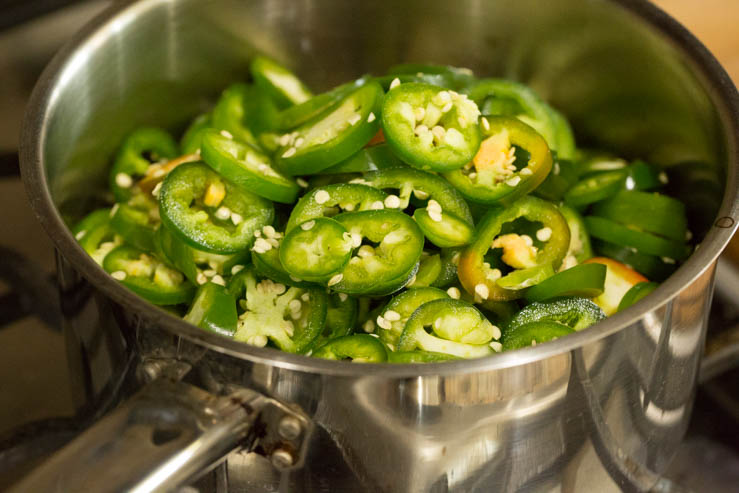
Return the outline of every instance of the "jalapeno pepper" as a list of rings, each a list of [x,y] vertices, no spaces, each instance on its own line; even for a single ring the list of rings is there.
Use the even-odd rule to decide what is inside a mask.
[[[247,248],[253,243],[255,231],[265,225],[271,223],[274,217],[274,209],[270,202],[233,185],[222,178],[203,163],[186,163],[172,170],[162,183],[159,195],[160,216],[167,228],[179,238],[194,247],[208,252],[225,254],[238,252]]]
[[[375,331],[383,342],[388,345],[389,349],[395,350],[408,320],[415,310],[425,303],[439,299],[449,299],[449,295],[440,289],[429,287],[420,287],[408,289],[397,295],[382,309],[377,317],[369,326],[378,328]]]
[[[275,281],[289,286],[305,288],[314,286],[314,284],[289,274],[285,269],[280,260],[280,254],[281,244],[284,234],[280,232],[276,232],[271,226],[265,226],[262,230],[260,235],[262,241],[257,240],[252,248],[251,256],[253,265],[257,274]]]
[[[367,77],[363,77],[353,82],[341,85],[329,91],[312,97],[304,102],[290,106],[283,110],[279,113],[277,126],[279,130],[284,131],[291,130],[300,126],[312,120],[330,109],[355,89],[367,83],[371,79]]]
[[[354,297],[341,293],[332,293],[328,299],[329,303],[328,308],[324,331],[322,336],[328,339],[351,334],[356,324],[358,313],[358,302]]]
[[[394,168],[407,167],[392,152],[386,143],[384,143],[363,148],[359,151],[345,160],[329,168],[325,169],[319,173],[323,174],[354,173],[362,173],[390,168]]]
[[[579,177],[585,177],[603,172],[618,171],[625,171],[629,164],[625,160],[604,152],[595,150],[580,150],[575,162],[576,167]]]
[[[111,209],[99,209],[94,211],[81,220],[72,230],[73,235],[85,252],[89,254],[95,262],[102,266],[105,256],[114,248],[122,243],[122,239],[116,236],[114,231],[110,225],[110,221]]]
[[[183,154],[196,154],[201,147],[201,140],[204,132],[212,128],[212,116],[209,112],[195,117],[187,128],[180,141],[180,148]]]
[[[593,215],[612,220],[634,229],[650,233],[682,243],[685,239],[687,230],[687,222],[684,204],[670,197],[656,193],[649,193],[632,190],[622,190],[612,197],[604,201],[595,204],[592,210]]]
[[[580,180],[565,193],[564,200],[567,205],[577,208],[586,206],[613,196],[623,188],[627,175],[626,171],[620,170],[595,174]]]
[[[433,80],[433,84],[456,90],[463,89],[475,80],[473,72],[466,68],[462,68],[451,66],[427,64],[415,63],[405,63],[392,66],[388,70],[388,77],[400,75],[415,75],[419,80],[427,82]]]
[[[666,258],[672,261],[684,259],[690,252],[690,248],[684,244],[648,233],[635,230],[611,220],[594,216],[586,216],[584,220],[589,233],[595,238],[622,246],[635,248],[639,252]]]
[[[181,273],[169,267],[155,258],[151,255],[133,247],[123,245],[114,249],[104,258],[103,267],[112,277],[120,282],[132,291],[153,304],[162,305],[172,305],[189,302],[195,293],[195,288]]]
[[[453,355],[426,351],[419,351],[397,352],[392,351],[388,353],[388,363],[427,363],[448,361],[462,359]]]
[[[618,311],[618,307],[624,296],[635,284],[648,282],[647,278],[625,265],[612,259],[603,257],[594,257],[587,260],[585,264],[601,264],[606,266],[607,270],[605,281],[605,288],[604,292],[592,300],[604,311],[606,315],[610,316]]]
[[[525,196],[506,208],[494,208],[489,212],[478,226],[475,241],[461,253],[458,269],[458,275],[462,285],[468,293],[479,296],[481,300],[505,301],[521,297],[523,293],[519,290],[504,289],[497,282],[501,277],[502,272],[494,270],[485,260],[485,255],[491,247],[503,249],[503,261],[515,269],[526,269],[550,264],[553,269],[558,268],[566,254],[570,239],[570,234],[565,219],[553,204],[531,196]],[[534,239],[513,233],[501,235],[504,225],[519,218],[544,225],[536,233],[537,240],[542,246],[535,250]],[[531,274],[542,274],[538,271]]]
[[[441,271],[439,276],[431,285],[435,287],[444,288],[457,281],[457,268],[461,254],[461,249],[457,248],[442,248],[440,257],[441,263]]]
[[[472,358],[484,356],[500,351],[500,345],[497,341],[501,334],[499,328],[493,325],[473,306],[461,300],[441,299],[428,302],[422,305],[411,315],[399,340],[398,350],[402,352],[412,351],[417,349],[452,355],[462,358]]]
[[[532,192],[536,196],[548,200],[557,202],[561,201],[568,190],[578,182],[578,177],[576,166],[573,162],[558,159],[553,159],[552,171],[546,177],[544,181]]]
[[[252,75],[257,85],[266,90],[278,104],[282,108],[303,103],[313,97],[312,93],[293,73],[283,66],[272,60],[262,56],[257,56],[251,61],[250,70]]]
[[[292,132],[281,137],[281,146],[276,153],[276,160],[281,169],[293,176],[316,173],[332,166],[348,158],[363,148],[378,131],[383,92],[378,84],[371,82],[354,90],[329,111],[318,118],[301,125]]]
[[[630,190],[640,190],[644,191],[662,188],[668,182],[668,178],[665,172],[658,167],[640,160],[636,160],[629,165],[627,169],[628,176],[626,180],[626,188]]]
[[[327,341],[324,345],[313,351],[312,356],[323,359],[336,360],[351,360],[355,362],[368,362],[377,363],[387,361],[387,352],[383,344],[376,338],[367,334],[354,334],[340,337]]]
[[[506,327],[504,340],[520,328],[529,323],[546,321],[561,323],[577,331],[582,330],[605,318],[605,313],[593,302],[584,298],[572,297],[566,297],[544,302],[535,302],[528,305],[521,310],[514,316]]]
[[[236,301],[224,286],[211,282],[207,282],[199,287],[189,310],[183,319],[203,329],[231,337],[236,330],[237,318]]]
[[[570,233],[570,242],[567,253],[561,268],[569,268],[592,257],[593,253],[589,236],[586,229],[582,216],[572,208],[563,204],[559,206],[560,212],[566,220]]]
[[[327,305],[327,295],[322,288],[305,288],[287,287],[283,284],[267,279],[260,279],[251,268],[247,268],[238,274],[230,288],[232,293],[243,294],[239,303],[243,311],[240,315],[234,339],[251,345],[263,347],[270,341],[281,350],[294,353],[303,352],[322,331],[326,317]]]
[[[552,167],[552,158],[545,140],[532,128],[514,118],[498,116],[484,118],[482,126],[484,139],[477,154],[461,169],[445,173],[445,178],[466,197],[470,200],[486,204],[507,203],[530,192],[543,182]],[[515,146],[524,149],[528,154],[528,161],[520,166],[516,166],[517,154]]]
[[[294,228],[287,233],[280,248],[280,260],[282,265],[289,274],[304,280],[323,283],[328,281],[335,275],[343,271],[350,259],[353,248],[360,245],[362,240],[358,237],[354,238],[341,223],[329,218],[316,218],[307,221]]]
[[[137,194],[126,203],[118,204],[113,208],[110,223],[114,231],[124,239],[126,243],[145,251],[153,251],[155,247],[155,238],[156,230],[160,223],[159,209],[156,202],[143,194]]]
[[[603,293],[606,276],[606,266],[597,264],[581,264],[562,271],[528,289],[524,297],[529,301],[542,301],[562,296],[574,296],[588,298],[593,298]]]
[[[442,272],[442,264],[440,254],[432,254],[428,252],[423,252],[419,265],[419,268],[415,278],[407,287],[422,287],[429,286],[438,279]]]
[[[480,145],[480,132],[478,123],[479,111],[476,105],[465,96],[432,85],[419,83],[406,83],[390,90],[386,95],[382,110],[382,125],[386,140],[395,153],[405,162],[416,168],[437,171],[450,171],[462,167],[473,158]]]
[[[410,281],[410,277],[416,273],[423,248],[424,237],[422,233],[414,221],[408,216],[398,211],[390,210],[371,210],[367,211],[342,213],[333,218],[346,228],[353,242],[354,252],[348,264],[343,271],[328,281],[328,285],[336,291],[352,294],[378,295],[391,293],[401,288]]]
[[[617,260],[640,273],[650,279],[657,281],[662,281],[674,272],[677,266],[676,263],[668,263],[664,260],[672,260],[667,258],[663,259],[656,256],[644,254],[631,247],[626,247],[603,241],[594,238],[593,243],[595,250],[599,255]]]
[[[511,333],[504,333],[502,339],[502,345],[504,351],[517,349],[550,341],[569,334],[575,332],[571,327],[554,321],[543,320],[524,324]]]
[[[247,144],[242,144],[226,137],[214,131],[209,131],[202,136],[202,158],[204,162],[229,181],[249,192],[274,201],[284,203],[293,203],[297,197],[300,188],[295,181],[284,176],[279,171],[275,170],[269,157]]]
[[[168,159],[176,157],[178,153],[178,146],[170,134],[161,129],[153,127],[143,127],[135,130],[126,137],[115,159],[110,175],[110,188],[118,202],[126,202],[132,195],[132,188],[136,180],[145,174],[149,165],[162,159]]]
[[[641,282],[632,286],[623,296],[617,308],[617,311],[622,311],[641,300],[641,299],[650,294],[658,287],[658,284],[653,282]]]
[[[300,199],[291,212],[286,228],[287,233],[297,226],[309,220],[344,211],[358,211],[384,208],[384,200],[388,197],[384,192],[365,185],[348,183],[350,184],[338,184],[322,186],[314,189],[309,192]]]

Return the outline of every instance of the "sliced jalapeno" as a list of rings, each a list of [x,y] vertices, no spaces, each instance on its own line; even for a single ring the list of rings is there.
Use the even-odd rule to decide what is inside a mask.
[[[422,305],[411,315],[399,340],[398,350],[402,352],[412,351],[417,349],[452,355],[462,358],[475,358],[499,352],[502,346],[497,341],[501,335],[499,328],[493,325],[473,306],[461,300],[441,299],[428,302]]]
[[[274,201],[284,203],[293,203],[297,197],[300,188],[295,181],[284,176],[273,167],[270,158],[253,147],[228,138],[214,131],[209,131],[202,136],[202,158],[204,162],[229,181],[249,192]]]
[[[261,86],[273,97],[280,107],[286,107],[303,103],[313,97],[312,93],[298,77],[286,68],[275,61],[262,56],[257,56],[252,61],[250,67],[251,73],[257,85]]]
[[[635,230],[611,220],[594,216],[586,216],[584,220],[589,233],[595,238],[622,246],[634,248],[639,252],[666,258],[672,261],[681,260],[689,255],[690,249],[687,245],[671,240],[660,237],[650,233]]]
[[[371,211],[351,212],[339,214],[333,218],[344,226],[352,239],[354,250],[350,261],[340,274],[329,280],[328,285],[336,291],[352,294],[364,294],[371,295],[389,294],[401,288],[410,281],[410,276],[415,275],[423,248],[424,239],[422,233],[414,221],[402,212],[391,210],[369,210]]]
[[[249,247],[254,239],[254,232],[263,226],[271,223],[274,217],[274,209],[269,201],[235,186],[222,178],[203,163],[186,163],[172,170],[162,183],[159,195],[160,215],[167,228],[182,240],[199,249],[214,253],[234,253]]]
[[[392,351],[388,353],[388,363],[425,363],[440,362],[461,359],[453,355],[426,351],[418,351],[396,352]]]
[[[336,184],[323,186],[313,189],[301,198],[291,212],[286,228],[287,233],[297,226],[311,219],[332,215],[344,211],[358,211],[384,208],[384,200],[388,197],[385,193],[369,186],[349,183],[351,184]]]
[[[663,259],[653,255],[649,255],[639,252],[634,247],[626,247],[603,241],[594,238],[593,243],[595,250],[599,255],[617,260],[640,273],[650,279],[657,281],[662,281],[674,272],[677,266],[676,263],[668,263],[664,260],[672,260],[667,258]]]
[[[405,290],[393,298],[380,312],[376,319],[372,321],[371,327],[377,326],[378,327],[375,331],[379,336],[381,340],[393,350],[397,348],[398,342],[405,327],[407,322],[415,310],[425,303],[439,299],[448,299],[449,295],[440,289],[429,287],[419,287]]]
[[[313,357],[332,360],[351,360],[355,362],[371,362],[375,363],[387,361],[387,352],[383,344],[376,338],[367,334],[355,334],[331,339],[312,353]]]
[[[594,257],[587,260],[585,264],[602,264],[607,268],[604,286],[604,292],[592,300],[609,316],[617,312],[620,303],[627,292],[636,284],[648,282],[648,279],[629,267],[619,262],[609,258],[601,257]]]
[[[258,146],[259,142],[255,135],[273,130],[277,126],[278,110],[273,101],[265,90],[255,85],[237,83],[225,89],[212,112],[212,125],[215,129],[228,132],[233,138],[240,142],[246,143],[252,146]]]
[[[598,264],[580,264],[565,270],[533,286],[526,291],[525,298],[529,301],[543,301],[562,296],[574,296],[588,298],[593,298],[603,293],[606,276],[606,266]]]
[[[305,288],[314,286],[314,284],[289,274],[285,269],[280,259],[280,253],[281,245],[284,234],[276,231],[270,226],[265,226],[260,233],[261,241],[258,236],[251,253],[252,261],[255,270],[257,274],[275,281],[289,286]]]
[[[471,241],[474,235],[474,229],[471,224],[448,212],[441,212],[440,205],[438,209],[428,208],[416,209],[413,214],[414,219],[428,240],[435,245],[439,247],[453,247],[466,245]]]
[[[265,347],[269,341],[283,351],[298,353],[307,349],[323,328],[326,317],[327,305],[327,296],[323,288],[307,288],[287,287],[283,284],[267,279],[260,279],[251,268],[246,268],[235,277],[234,283],[230,287],[232,293],[241,294],[239,304],[243,311],[240,315],[234,339],[251,345]]]
[[[450,89],[459,90],[467,86],[475,80],[474,74],[470,69],[451,66],[427,64],[415,63],[404,63],[390,67],[387,72],[389,76],[404,75],[414,75],[421,81],[428,81],[433,80],[432,84],[442,86]]]
[[[382,125],[386,140],[396,154],[405,162],[416,168],[437,171],[450,171],[462,167],[473,158],[480,145],[480,132],[478,124],[479,111],[476,105],[464,95],[427,84],[419,83],[407,83],[390,90],[386,95],[382,110]]]
[[[569,268],[592,257],[593,253],[589,236],[587,232],[583,218],[579,213],[572,208],[563,204],[559,206],[560,212],[566,220],[570,233],[570,241],[567,253],[562,265],[563,269]]]
[[[429,286],[437,280],[442,273],[442,264],[440,254],[429,254],[428,252],[424,252],[421,257],[418,271],[414,280],[406,287],[422,287]]]
[[[183,154],[196,154],[201,147],[201,140],[204,132],[212,128],[212,116],[209,112],[195,117],[185,131],[185,132],[180,140],[180,148]]]
[[[189,310],[183,319],[203,329],[227,336],[232,336],[236,330],[237,318],[236,301],[224,286],[211,282],[207,282],[199,287]]]
[[[555,205],[535,197],[525,196],[506,208],[494,208],[489,212],[478,226],[475,241],[463,251],[460,257],[458,269],[459,280],[467,292],[484,300],[505,301],[523,296],[522,290],[504,289],[501,285],[510,285],[502,279],[502,272],[485,261],[485,254],[492,248],[501,248],[503,252],[502,261],[514,270],[511,274],[517,286],[524,280],[514,269],[530,269],[548,264],[554,269],[558,268],[566,254],[570,240],[570,234],[565,220]],[[512,223],[519,218],[523,218],[534,223],[542,223],[541,228],[536,231],[535,240],[529,236],[515,233],[501,234],[506,223]],[[531,275],[542,275],[540,270],[529,271]]]
[[[553,321],[544,320],[527,323],[520,326],[510,333],[504,332],[502,339],[503,351],[518,349],[550,341],[569,334],[576,331],[569,326]]]
[[[557,202],[561,201],[568,190],[577,183],[579,177],[577,173],[576,165],[572,162],[558,159],[553,159],[552,169],[545,179],[532,193],[536,196],[552,201]]]
[[[504,339],[526,324],[544,321],[557,322],[565,325],[576,331],[582,330],[606,318],[606,314],[593,302],[584,298],[572,297],[566,297],[544,302],[534,302],[521,309],[511,320],[506,328]]]
[[[85,252],[89,254],[95,262],[102,266],[105,256],[113,249],[122,243],[122,239],[116,235],[110,224],[111,209],[98,209],[85,217],[73,228],[72,232],[78,242]]]
[[[290,106],[279,113],[278,118],[278,129],[285,131],[294,129],[312,120],[327,111],[340,101],[355,89],[365,84],[370,80],[366,77],[363,77],[353,82],[341,85],[329,91],[312,97],[304,102]]]
[[[136,194],[126,203],[117,204],[112,211],[110,224],[114,231],[124,239],[126,243],[147,252],[155,250],[155,237],[157,228],[161,222],[157,203],[143,194]]]
[[[313,174],[330,167],[348,158],[363,148],[378,131],[383,92],[378,84],[371,82],[356,89],[324,115],[299,127],[292,132],[281,137],[281,146],[276,153],[276,160],[281,169],[292,175]]]
[[[440,257],[441,263],[441,270],[440,275],[431,285],[435,287],[446,288],[457,280],[457,268],[461,252],[460,248],[442,248]]]
[[[181,273],[169,267],[152,256],[136,248],[123,245],[114,249],[104,258],[103,267],[112,277],[120,282],[132,291],[153,304],[162,305],[172,305],[189,302],[195,293],[195,288]]]
[[[329,296],[329,302],[325,327],[324,336],[328,338],[332,338],[345,335],[349,335],[353,330],[356,324],[358,313],[358,302],[354,297],[341,293],[334,293]]]
[[[486,204],[508,203],[532,191],[544,181],[552,167],[551,154],[545,140],[531,127],[514,118],[499,116],[485,118],[482,122],[484,140],[475,156],[461,168],[444,174],[445,178],[466,197],[470,200]],[[528,156],[527,162],[517,167],[518,154],[516,147],[524,149]]]
[[[357,173],[361,173],[391,168],[407,167],[392,152],[386,143],[383,143],[363,148],[359,151],[345,160],[331,167],[321,171],[322,174]]]
[[[287,233],[280,247],[280,260],[283,266],[288,273],[298,278],[314,282],[327,282],[336,274],[342,272],[349,261],[355,240],[342,224],[330,218],[317,218],[306,221]],[[362,239],[357,238],[356,242],[358,247]]]
[[[622,311],[636,303],[646,296],[652,293],[659,285],[653,282],[641,282],[632,286],[623,296],[617,308],[617,311]]]
[[[126,202],[132,195],[132,188],[136,180],[145,174],[150,164],[154,163],[162,159],[170,159],[178,156],[178,146],[170,134],[161,129],[153,127],[143,127],[133,131],[125,138],[115,159],[110,175],[110,187],[117,202]]]
[[[627,175],[626,171],[621,170],[595,174],[580,180],[565,193],[564,200],[566,204],[576,208],[585,206],[611,197],[623,188]]]

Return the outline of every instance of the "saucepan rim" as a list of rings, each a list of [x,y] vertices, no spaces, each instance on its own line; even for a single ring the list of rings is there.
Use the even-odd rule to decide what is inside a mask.
[[[109,7],[89,23],[66,44],[47,66],[33,91],[23,124],[20,151],[21,173],[32,208],[58,250],[75,269],[115,302],[141,315],[143,319],[179,336],[215,351],[248,361],[275,366],[295,371],[341,376],[370,376],[404,378],[433,375],[448,375],[505,369],[545,359],[577,349],[588,343],[604,338],[635,323],[647,313],[668,304],[682,289],[715,265],[716,260],[736,229],[739,207],[737,172],[739,168],[739,96],[733,83],[716,59],[689,31],[657,7],[644,0],[607,0],[631,12],[654,28],[679,50],[685,54],[706,86],[723,122],[727,147],[728,171],[725,191],[717,222],[713,225],[698,249],[677,271],[646,299],[588,329],[545,344],[478,359],[429,364],[363,364],[324,360],[286,353],[275,349],[253,347],[200,329],[152,305],[135,295],[105,273],[83,250],[75,240],[52,200],[42,159],[47,129],[45,124],[54,110],[60,86],[66,77],[72,76],[75,64],[81,62],[86,51],[91,50],[113,32],[113,24],[123,19],[132,20],[163,0],[131,0]]]

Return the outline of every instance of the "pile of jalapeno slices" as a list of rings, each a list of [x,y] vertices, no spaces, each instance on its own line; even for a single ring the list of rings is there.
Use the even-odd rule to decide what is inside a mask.
[[[662,193],[669,177],[659,168],[643,161],[630,162],[605,153],[577,149],[568,121],[526,86],[509,80],[475,77],[469,69],[413,64],[394,66],[382,77],[366,76],[316,95],[290,71],[269,59],[259,56],[251,62],[252,82],[228,86],[210,112],[196,117],[178,142],[163,129],[142,126],[126,136],[113,162],[109,183],[113,206],[93,211],[73,229],[80,246],[115,279],[151,303],[165,307],[196,326],[243,342],[316,357],[367,362],[430,362],[479,357],[545,342],[585,328],[647,296],[692,251],[683,203]]]

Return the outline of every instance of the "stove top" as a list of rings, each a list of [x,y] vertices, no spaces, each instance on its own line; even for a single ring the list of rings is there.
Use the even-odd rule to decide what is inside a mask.
[[[71,393],[55,283],[54,248],[32,213],[18,175],[17,142],[23,110],[35,80],[56,49],[78,28],[110,3],[106,1],[79,2],[36,2],[34,8],[21,8],[24,2],[11,2],[0,25],[0,108],[4,109],[0,125],[0,210],[4,211],[0,224],[0,376],[0,394],[4,397],[0,410],[0,491],[26,472],[41,459],[68,441],[86,424],[77,416]],[[731,491],[739,482],[739,397],[736,393],[739,370],[725,372],[722,366],[726,361],[739,361],[739,354],[724,354],[732,349],[715,348],[708,344],[709,364],[700,388],[689,432],[667,475],[677,486],[694,491]],[[710,320],[713,341],[739,340],[739,271],[727,261],[721,261],[717,272],[717,290]],[[193,489],[228,491],[221,481],[220,486],[197,484]]]

